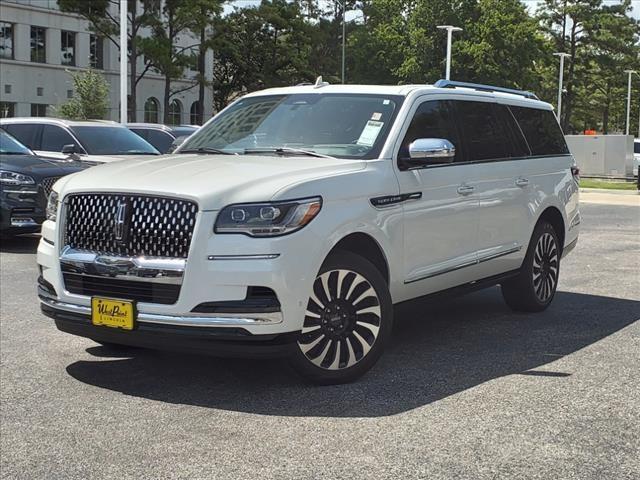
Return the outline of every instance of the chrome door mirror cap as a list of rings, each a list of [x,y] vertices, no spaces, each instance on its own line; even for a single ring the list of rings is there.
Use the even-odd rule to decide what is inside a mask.
[[[409,164],[423,165],[443,163],[452,163],[455,156],[455,147],[449,140],[436,138],[420,138],[413,141],[409,146]]]

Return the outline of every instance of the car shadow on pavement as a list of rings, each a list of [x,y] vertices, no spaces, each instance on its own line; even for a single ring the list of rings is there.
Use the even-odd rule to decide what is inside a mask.
[[[34,254],[37,250],[40,238],[40,234],[34,234],[32,235],[22,235],[0,238],[0,252],[23,254]]]
[[[541,367],[590,345],[633,323],[640,317],[640,302],[585,294],[558,292],[553,304],[547,311],[537,314],[515,314],[505,307],[497,287],[451,300],[415,300],[395,307],[396,325],[392,343],[374,369],[354,384],[324,387],[305,385],[288,367],[284,360],[256,360],[220,359],[138,349],[115,351],[97,346],[86,351],[99,358],[95,361],[77,361],[67,367],[67,373],[81,382],[130,395],[164,402],[267,415],[333,417],[372,417],[393,415],[425,405],[496,378],[514,374],[541,376],[540,381],[561,382],[572,373]]]

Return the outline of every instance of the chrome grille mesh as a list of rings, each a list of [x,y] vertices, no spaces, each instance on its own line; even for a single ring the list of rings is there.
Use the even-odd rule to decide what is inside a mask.
[[[48,199],[49,196],[51,192],[52,188],[56,181],[60,179],[62,177],[59,176],[55,177],[48,177],[41,180],[42,189],[46,199]]]
[[[197,215],[197,205],[191,201],[152,196],[121,194],[78,194],[69,196],[66,202],[66,215],[65,244],[75,249],[91,251],[96,253],[117,255],[180,258],[187,258]],[[122,219],[124,224],[120,231],[122,235],[121,239],[117,239],[116,222],[119,206],[126,205]]]

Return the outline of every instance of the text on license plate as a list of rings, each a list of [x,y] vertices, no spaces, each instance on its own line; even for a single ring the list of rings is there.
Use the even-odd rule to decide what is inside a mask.
[[[96,297],[92,297],[92,323],[95,325],[105,326],[129,330],[134,328],[135,315],[133,302],[129,301],[111,299]]]

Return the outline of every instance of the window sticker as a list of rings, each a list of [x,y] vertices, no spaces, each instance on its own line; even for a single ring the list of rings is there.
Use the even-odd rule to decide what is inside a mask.
[[[382,113],[378,112],[372,113],[371,120],[378,121],[382,118]]]
[[[369,120],[363,130],[357,142],[358,145],[369,146],[369,147],[373,146],[384,124],[384,122]]]

